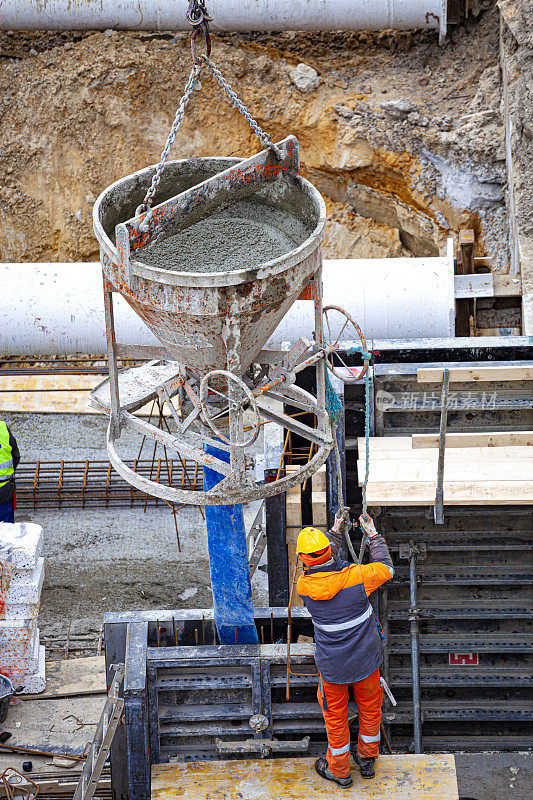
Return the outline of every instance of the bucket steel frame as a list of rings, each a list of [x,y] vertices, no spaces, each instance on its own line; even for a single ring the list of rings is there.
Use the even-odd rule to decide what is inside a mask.
[[[258,398],[270,398],[314,414],[317,420],[317,427],[313,428],[292,417],[257,403],[260,416],[298,434],[317,446],[317,450],[311,459],[296,472],[269,483],[255,483],[247,467],[249,462],[242,447],[232,446],[213,440],[213,444],[222,449],[229,449],[231,461],[229,466],[213,456],[205,453],[178,434],[171,434],[136,416],[120,404],[120,381],[117,363],[117,354],[124,358],[139,356],[139,346],[118,345],[116,341],[113,312],[113,286],[104,276],[104,305],[106,326],[109,378],[97,387],[91,395],[91,405],[110,417],[107,435],[107,448],[109,459],[115,470],[129,483],[141,491],[170,502],[205,506],[251,501],[273,496],[303,482],[325,463],[333,445],[331,430],[325,403],[325,356],[329,349],[324,341],[322,326],[322,304],[321,267],[299,297],[313,301],[315,310],[315,344],[301,340],[289,353],[278,353],[283,357],[275,366],[262,364],[274,377],[267,383],[253,388],[252,393]],[[116,444],[125,426],[178,452],[181,456],[218,471],[226,477],[208,492],[178,488],[155,482],[133,471],[117,453]],[[188,378],[187,369],[176,362],[176,377],[153,387],[154,395],[143,397],[142,404],[158,396],[172,408],[172,399],[183,387],[196,406],[197,416],[200,417],[200,400]],[[294,384],[297,372],[308,366],[312,358],[316,372],[317,398]],[[229,424],[231,439],[243,425],[242,408],[233,413],[230,405]],[[236,348],[228,348],[227,370],[238,374],[238,353]],[[103,402],[98,390],[109,384],[110,403]],[[165,360],[165,349],[150,348],[146,356],[158,356]],[[291,354],[298,358],[297,363],[291,363]],[[314,352],[312,357],[306,356],[312,346]],[[257,363],[262,363],[260,352]],[[206,434],[204,442],[211,438]],[[299,355],[304,348],[304,357]]]
[[[205,506],[248,502],[274,496],[306,480],[327,461],[333,442],[325,396],[326,356],[337,348],[324,341],[323,321],[321,241],[325,224],[325,204],[316,189],[299,175],[298,143],[292,136],[279,143],[284,160],[276,166],[269,150],[242,162],[238,159],[205,159],[208,169],[223,170],[191,189],[154,207],[149,233],[139,236],[138,218],[116,224],[116,246],[102,225],[107,203],[113,203],[113,192],[126,196],[129,180],[136,189],[150,177],[153,167],[117,182],[102,194],[95,205],[95,231],[101,247],[109,378],[92,391],[91,405],[110,417],[106,441],[109,459],[115,470],[133,487],[169,502]],[[220,192],[227,207],[228,190],[245,175],[262,187],[281,171],[290,176],[293,188],[315,209],[316,225],[305,241],[284,256],[262,264],[259,268],[204,275],[166,272],[130,259],[130,253],[157,235],[157,224],[170,225],[174,206],[183,217],[191,207],[194,221],[213,209],[213,193]],[[154,482],[134,472],[119,456],[116,445],[124,428],[133,430],[224,476],[210,491],[194,491]],[[245,403],[237,397],[242,390],[254,412],[256,432],[260,422],[273,422],[307,439],[317,451],[297,472],[268,483],[252,478],[252,459],[247,455],[243,437]],[[302,338],[288,351],[261,351],[261,334],[250,335],[241,331],[243,298],[239,288],[243,283],[254,287],[253,304],[261,311],[263,296],[269,304],[266,318],[272,326],[272,310],[278,303],[281,317],[297,298],[314,302],[314,341]],[[224,309],[221,313],[223,345],[216,344],[221,355],[214,371],[204,346],[189,343],[173,346],[168,337],[168,326],[175,324],[181,307],[175,300],[183,288],[197,309],[208,308],[210,290],[222,297]],[[121,344],[116,341],[112,298],[115,291],[123,295],[157,335],[161,326],[161,347]],[[236,380],[228,382],[228,432],[226,442],[215,438],[212,425],[206,425],[208,392],[200,388],[210,376],[223,370],[232,374]],[[135,411],[154,398],[167,405],[176,424],[176,433],[170,433],[134,415]],[[271,407],[264,399],[274,400],[315,416],[316,428]],[[316,372],[316,397],[295,385],[297,373],[310,365]],[[144,367],[130,369],[119,375],[117,363],[118,357],[152,360]],[[183,420],[171,401],[177,395],[186,396],[194,410]],[[229,464],[202,450],[204,442],[230,452]],[[282,294],[267,295],[270,284],[282,275],[287,285]],[[198,163],[203,159],[168,163],[191,170],[191,161]],[[251,191],[238,185],[237,196]],[[160,308],[163,322],[154,322]],[[136,376],[142,377],[136,390]],[[186,362],[191,352],[192,364]],[[254,341],[259,345],[253,353]],[[255,402],[250,404],[250,392]]]

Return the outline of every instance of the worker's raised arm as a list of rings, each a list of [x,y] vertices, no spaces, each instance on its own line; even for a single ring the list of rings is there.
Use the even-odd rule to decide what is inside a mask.
[[[392,560],[385,540],[376,530],[373,520],[368,515],[365,519],[362,515],[359,520],[362,528],[369,538],[370,551],[373,562],[362,566],[363,582],[367,596],[384,583],[392,578],[394,574],[394,570]]]

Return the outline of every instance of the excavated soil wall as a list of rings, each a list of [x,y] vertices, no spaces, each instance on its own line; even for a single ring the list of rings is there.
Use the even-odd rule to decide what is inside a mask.
[[[509,264],[505,186],[506,179],[498,43],[498,13],[494,7],[449,32],[447,46],[439,47],[435,32],[330,33],[228,34],[214,39],[213,58],[264,129],[278,140],[293,132],[301,142],[302,171],[326,196],[329,221],[324,250],[329,257],[372,257],[438,254],[447,236],[462,226],[473,227],[478,235],[478,255],[490,255],[495,271],[506,272]],[[0,261],[58,261],[98,259],[91,223],[92,204],[102,189],[117,179],[158,160],[190,69],[188,35],[104,32],[96,33],[0,33]],[[240,114],[227,104],[214,80],[206,72],[201,93],[192,100],[171,156],[250,155],[261,146]]]

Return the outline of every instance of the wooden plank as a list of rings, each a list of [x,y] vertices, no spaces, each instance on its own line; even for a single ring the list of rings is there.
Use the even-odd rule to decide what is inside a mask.
[[[289,592],[296,558],[296,546],[297,538],[302,527],[301,484],[298,485],[286,491],[286,537],[289,579]],[[303,606],[303,602],[295,591],[293,595],[293,606],[298,607]],[[302,465],[287,465],[285,469],[286,474],[291,474],[299,469]]]
[[[37,695],[20,695],[22,700],[56,698],[90,694],[107,694],[105,667],[105,660],[104,656],[89,657],[46,662],[46,687],[44,692]]]
[[[22,392],[18,393],[0,392],[0,412],[6,412],[53,413],[62,413],[95,414],[100,413],[89,406],[89,391],[70,391],[68,392]]]
[[[101,413],[89,406],[90,391],[102,382],[103,375],[68,374],[64,375],[44,374],[46,375],[30,375],[4,376],[0,378],[0,412],[57,413],[98,414]],[[149,416],[152,403],[148,403],[138,411],[138,415]],[[167,417],[170,413],[165,405],[163,414]]]
[[[290,464],[285,466],[285,475],[292,475],[300,469],[302,465],[300,464]],[[299,498],[301,495],[301,483],[286,490],[287,496],[292,495],[297,495]]]
[[[327,528],[327,506],[326,483],[326,465],[324,464],[317,472],[312,475],[312,494],[311,498],[312,504],[312,512],[313,526],[323,530]]]
[[[326,492],[326,466],[324,463],[312,476],[312,492]]]
[[[299,496],[292,494],[287,494],[286,501],[286,525],[289,529],[294,526],[302,527],[302,520],[301,499]]]
[[[72,374],[42,374],[40,375],[20,375],[2,376],[0,379],[0,389],[2,392],[7,391],[17,392],[26,391],[51,391],[74,390],[91,390],[102,381],[102,375]]]
[[[513,336],[519,336],[523,333],[520,327],[510,327],[506,328],[477,328],[477,336],[490,337]]]
[[[384,436],[382,437],[370,437],[370,453],[372,454],[374,451],[385,450],[389,451],[394,450],[411,450],[412,448],[411,436]],[[365,437],[358,437],[357,442],[359,452],[363,454],[366,450],[365,441]]]
[[[67,777],[62,773],[56,777],[41,777],[32,773],[29,777],[39,785],[39,797],[50,795],[59,796],[66,795],[67,798],[73,795],[80,777],[81,773],[75,771],[74,774],[70,771]],[[33,788],[33,784],[24,779],[16,787],[20,795],[27,797],[32,796]],[[97,786],[97,791],[110,790],[111,786],[111,781],[109,777],[104,777],[99,780]],[[4,781],[0,785],[0,798],[7,797]],[[17,765],[17,769],[21,765]]]
[[[352,769],[353,787],[347,790],[325,781],[314,770],[314,758],[276,758],[165,764],[152,766],[151,798],[155,800],[206,800],[213,798],[223,798],[227,800],[271,800],[276,797],[285,800],[325,800],[343,800],[350,798],[367,800],[458,800],[458,791],[454,755],[422,755],[381,756],[376,762],[376,778],[371,781],[363,779],[356,767]]]
[[[444,505],[469,505],[478,506],[490,504],[495,505],[526,505],[533,504],[533,481],[485,481],[481,482],[467,481],[451,482],[444,480]],[[388,481],[384,483],[369,483],[367,487],[367,501],[369,505],[398,506],[417,506],[433,505],[435,497],[435,481],[414,483],[401,481],[392,482]]]
[[[490,460],[509,461],[533,458],[533,448],[527,445],[506,446],[502,445],[498,447],[474,446],[470,447],[452,446],[446,452],[446,459],[450,461],[479,460]],[[406,451],[396,451],[392,449],[389,453],[385,450],[371,451],[370,456],[371,462],[377,461],[428,462],[432,463],[437,461],[436,447],[420,447]],[[359,454],[359,466],[364,465],[365,456],[364,452]],[[448,436],[452,435],[448,434],[445,441],[448,442]]]
[[[521,461],[510,460],[506,461],[495,460],[479,461],[467,458],[463,460],[449,460],[446,455],[444,471],[445,481],[498,481],[506,483],[510,481],[533,481],[533,459],[525,459]],[[373,483],[388,482],[428,482],[436,480],[437,470],[437,458],[433,461],[427,460],[371,460],[369,475],[369,481]],[[358,462],[359,483],[361,486],[364,473],[364,462]],[[427,452],[439,453],[435,450]]]
[[[457,274],[454,277],[454,290],[456,299],[462,299],[482,297],[494,297],[494,286],[493,275],[490,273],[473,273],[461,275]]]
[[[516,431],[490,432],[476,433],[446,433],[446,449],[453,448],[505,447],[522,446],[533,447],[533,431]],[[439,434],[412,434],[412,449],[437,448],[439,443]]]
[[[451,382],[477,382],[500,381],[524,381],[533,379],[533,365],[529,366],[490,367],[454,367],[449,370]],[[431,367],[425,367],[417,369],[417,379],[418,383],[442,383],[443,375],[443,368]]]
[[[69,374],[65,375],[45,374],[43,375],[28,375],[6,376],[0,378],[0,411],[20,411],[41,413],[97,413],[88,407],[89,392],[102,381],[102,375]]]
[[[69,414],[89,414],[93,415],[102,413],[89,406],[89,390],[48,392],[42,391],[14,392],[4,392],[0,390],[0,412],[52,413]],[[151,402],[135,412],[140,416],[149,416],[151,411]],[[164,416],[169,416],[170,412],[165,405],[163,412]]]
[[[296,526],[301,529],[302,525],[301,496],[301,483],[287,490],[286,495],[286,513],[287,539],[289,543],[289,537],[292,538],[291,532]],[[300,468],[300,465],[287,465],[285,471],[287,475],[294,473]]]
[[[313,525],[314,527],[327,526],[327,499],[325,491],[318,492],[312,491],[312,513]]]
[[[502,275],[494,274],[494,296],[521,296],[522,290],[521,277],[514,275]]]

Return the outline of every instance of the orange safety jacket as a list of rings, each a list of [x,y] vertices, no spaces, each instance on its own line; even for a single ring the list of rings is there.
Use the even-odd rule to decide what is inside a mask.
[[[394,573],[392,561],[384,538],[379,534],[370,539],[370,551],[373,562],[361,566],[337,559],[343,536],[330,531],[328,535],[332,550],[332,558],[324,564],[305,569],[298,582],[297,590],[313,619],[316,646],[315,661],[322,676],[330,683],[350,683],[362,680],[375,671],[383,662],[383,647],[378,625],[368,598],[373,591],[392,578]]]

